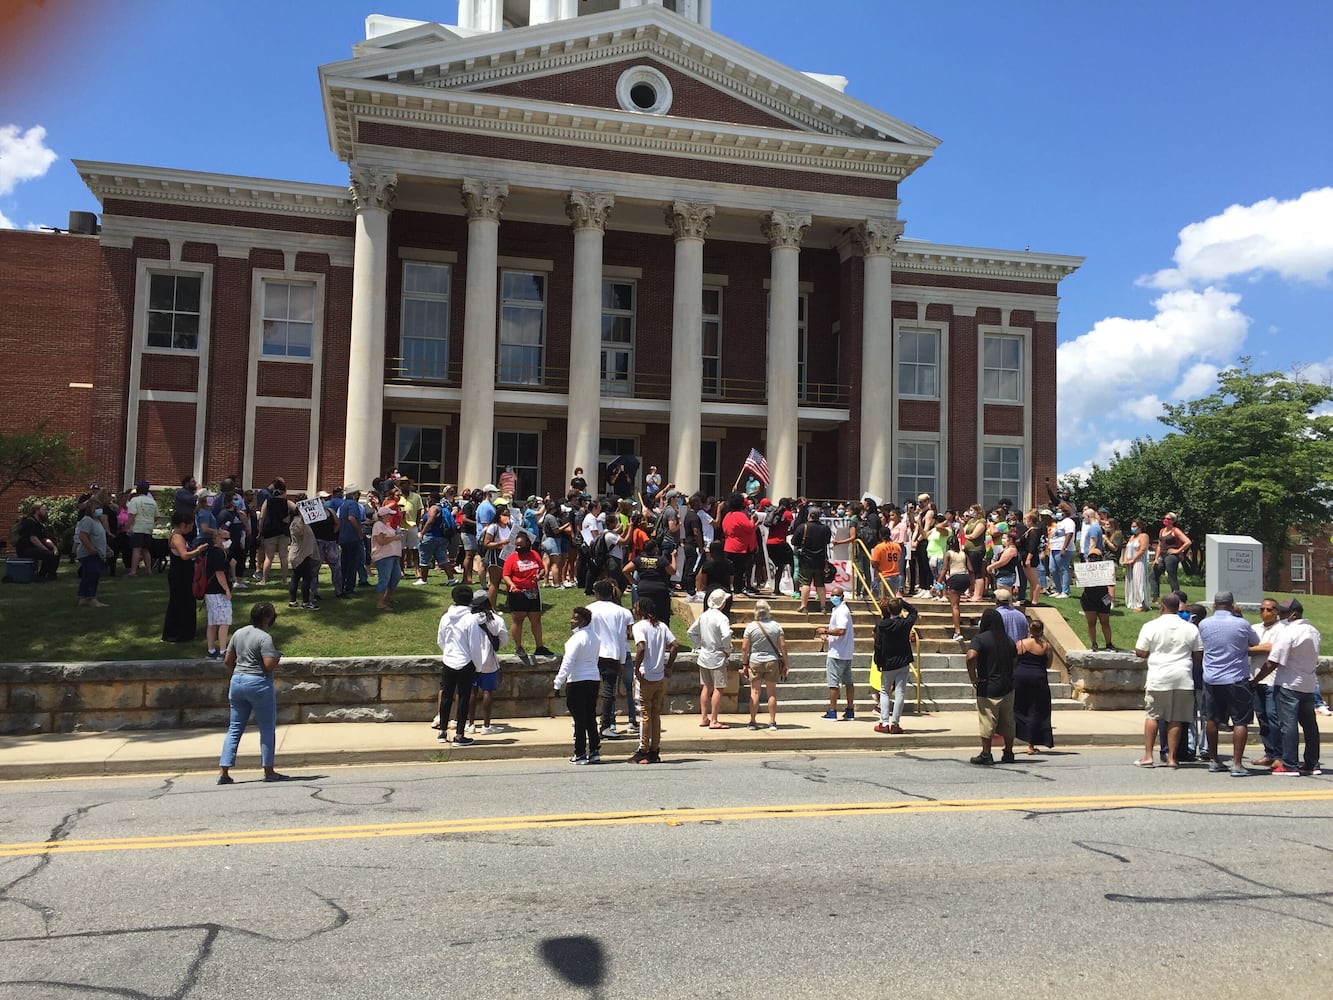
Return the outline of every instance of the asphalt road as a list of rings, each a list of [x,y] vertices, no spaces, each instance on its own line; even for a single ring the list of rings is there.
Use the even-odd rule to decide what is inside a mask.
[[[1333,985],[1333,778],[1247,777],[1130,768],[1131,750],[1053,754],[990,770],[969,766],[958,752],[734,755],[578,768],[549,761],[346,768],[303,773],[286,785],[243,780],[221,789],[205,776],[18,782],[0,785],[0,998],[154,998],[679,997],[1233,997],[1328,997]]]

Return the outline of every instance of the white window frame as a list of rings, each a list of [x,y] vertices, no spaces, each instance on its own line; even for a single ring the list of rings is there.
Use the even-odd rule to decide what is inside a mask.
[[[498,285],[500,298],[497,316],[497,369],[495,375],[497,384],[509,386],[544,386],[546,382],[545,355],[550,287],[550,274],[545,271],[531,268],[502,267]],[[536,345],[517,343],[507,345],[505,339],[505,323],[504,312],[508,309],[540,310],[540,342]],[[501,378],[504,368],[503,353],[506,346],[530,350],[535,347],[539,356],[535,374],[524,379],[512,380]],[[540,279],[542,283],[542,296],[539,306],[534,300],[524,299],[507,300],[504,296],[505,277],[509,275],[521,275]]]
[[[901,505],[909,501],[914,501],[920,493],[927,492],[938,501],[941,496],[944,481],[942,465],[945,454],[940,437],[936,435],[924,435],[900,434],[894,445],[893,463],[894,471],[893,488],[894,494],[893,501]],[[902,469],[903,461],[900,448],[905,445],[920,446],[933,446],[935,453],[935,471],[932,488],[926,489],[921,486],[919,476],[912,476],[918,481],[918,485],[905,494],[901,489],[901,480],[904,475]]]
[[[1308,582],[1308,563],[1306,553],[1291,552],[1290,574],[1292,583],[1304,583]]]
[[[703,371],[702,396],[709,398],[720,398],[723,394],[723,317],[725,308],[724,299],[724,286],[716,284],[704,284],[703,289],[706,298],[708,292],[715,292],[717,296],[717,310],[714,314],[703,310],[701,321],[701,345],[706,343],[705,331],[710,324],[715,324],[717,333],[716,342],[716,354],[703,353]],[[711,389],[708,367],[710,361],[716,364],[716,375]]]
[[[315,276],[304,276],[284,273],[255,272],[259,306],[258,327],[259,339],[257,345],[258,359],[268,362],[312,364],[316,353],[316,340],[321,334],[321,318],[322,282],[315,280]],[[310,327],[310,354],[306,356],[268,353],[265,349],[263,330],[264,323],[271,319],[278,319],[268,315],[268,289],[276,286],[297,287],[307,287],[311,290],[312,304]],[[288,318],[282,321],[290,324],[294,322]]]
[[[434,470],[437,478],[433,480],[422,477],[419,472],[410,476],[419,493],[421,485],[434,486],[442,485],[445,468],[446,446],[446,428],[440,424],[423,422],[394,421],[394,467],[401,470],[406,462],[404,451],[403,432],[408,431],[420,432],[429,431],[439,432],[440,439],[439,466]],[[419,466],[424,463],[417,462],[413,465]]]
[[[529,494],[523,492],[521,470],[531,469],[533,476],[531,495],[542,495],[541,482],[541,474],[543,457],[544,431],[531,426],[497,427],[493,434],[494,482],[498,483],[500,474],[508,463],[501,461],[499,444],[501,435],[533,435],[536,439],[536,457],[534,466],[520,465],[514,464],[515,473],[519,475],[520,484],[516,492],[522,495],[518,498],[520,502]]]
[[[204,298],[205,292],[209,290],[207,276],[201,271],[185,266],[150,267],[146,272],[146,282],[144,299],[142,304],[143,316],[143,331],[140,345],[144,353],[178,356],[196,356],[200,354],[200,346],[209,303]],[[149,328],[148,318],[151,313],[162,311],[151,309],[151,286],[153,279],[162,277],[181,278],[194,278],[200,281],[199,313],[193,314],[173,308],[170,315],[197,315],[198,325],[195,337],[195,346],[191,348],[174,346],[175,333],[173,329],[173,346],[152,345],[148,344]]]
[[[432,261],[407,258],[401,261],[401,280],[399,353],[402,364],[400,375],[405,378],[445,382],[449,381],[449,360],[450,356],[453,266],[450,262]],[[443,337],[410,337],[406,328],[409,301],[442,303],[444,307],[444,324]],[[439,375],[415,374],[409,366],[406,345],[408,340],[442,343],[443,361]],[[407,274],[410,267],[440,268],[445,272],[444,292],[409,292]]]
[[[1025,453],[1023,441],[1014,439],[984,439],[980,444],[980,459],[978,473],[978,487],[977,494],[983,506],[988,510],[993,508],[1000,498],[1007,497],[1017,507],[1023,506],[1024,482],[1024,461]],[[1002,490],[991,496],[987,494],[986,485],[988,481],[987,472],[986,450],[991,448],[1011,449],[1017,452],[1017,471],[1012,490]],[[996,479],[997,483],[1010,481]]]
[[[895,329],[895,374],[900,398],[936,401],[941,400],[942,367],[940,363],[943,338],[942,332],[937,326],[905,325]],[[935,354],[933,365],[927,365],[915,360],[909,361],[903,358],[903,337],[908,334],[915,336],[928,336],[934,338]],[[925,393],[909,391],[904,387],[903,366],[911,366],[914,370],[929,367],[934,369],[935,393]]]
[[[635,279],[609,276],[604,276],[602,282],[603,303],[601,313],[603,326],[599,336],[600,342],[600,391],[603,396],[627,397],[634,395],[637,330],[638,283]],[[604,340],[606,317],[629,320],[630,338],[627,345]],[[606,288],[609,284],[629,286],[631,304],[627,310],[609,307],[605,304]],[[625,380],[607,380],[607,354],[627,354],[628,362]]]
[[[1025,390],[1029,365],[1027,331],[1006,329],[992,329],[982,328],[981,333],[981,349],[978,360],[981,394],[983,402],[1004,405],[1023,405],[1026,399]],[[986,363],[986,345],[989,340],[1016,342],[1018,349],[1018,370],[1004,368],[989,368]],[[987,372],[1012,373],[1015,380],[1014,396],[994,396],[987,392]]]

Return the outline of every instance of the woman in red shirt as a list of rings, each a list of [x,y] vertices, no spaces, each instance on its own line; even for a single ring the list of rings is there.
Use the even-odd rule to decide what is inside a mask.
[[[522,625],[525,620],[529,622],[535,644],[534,656],[555,656],[553,652],[544,646],[542,635],[542,605],[539,583],[542,571],[542,558],[533,550],[530,537],[523,531],[515,533],[514,551],[505,560],[502,570],[502,582],[507,590],[512,629],[517,653],[522,657]]]
[[[724,551],[733,568],[733,587],[741,590],[749,596],[757,596],[750,583],[750,568],[758,546],[755,524],[751,515],[745,508],[745,502],[742,494],[734,493],[727,501],[726,510],[721,523],[724,542]]]

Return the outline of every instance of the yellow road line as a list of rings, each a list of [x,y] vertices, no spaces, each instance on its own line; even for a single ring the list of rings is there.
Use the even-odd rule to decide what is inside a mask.
[[[491,817],[378,824],[199,833],[142,837],[49,841],[0,844],[0,858],[37,855],[140,850],[158,850],[393,837],[442,836],[470,833],[520,831],[548,828],[597,827],[660,824],[675,826],[707,822],[733,822],[770,819],[824,818],[969,812],[1094,810],[1333,801],[1333,788],[1307,786],[1277,791],[1107,795],[854,803],[825,803]]]

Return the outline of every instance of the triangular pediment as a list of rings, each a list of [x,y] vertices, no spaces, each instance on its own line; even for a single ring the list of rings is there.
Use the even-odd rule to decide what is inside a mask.
[[[623,106],[616,95],[616,81],[623,70],[634,65],[651,65],[671,82],[673,101],[661,118],[711,121],[907,147],[923,162],[939,143],[933,136],[840,92],[829,84],[777,62],[659,6],[646,5],[523,28],[470,36],[432,39],[432,26],[406,28],[401,49],[394,33],[381,37],[351,60],[320,68],[326,83],[351,80],[410,86],[451,93],[468,92],[593,109],[621,110]]]

